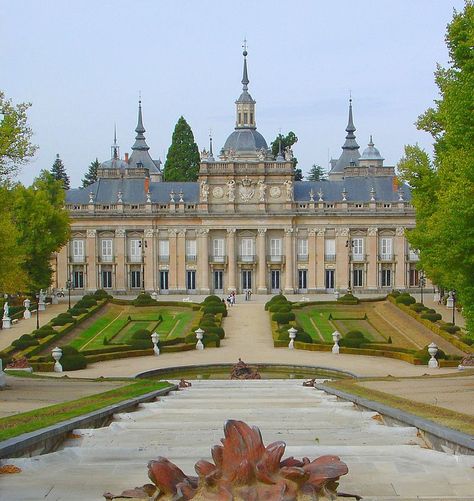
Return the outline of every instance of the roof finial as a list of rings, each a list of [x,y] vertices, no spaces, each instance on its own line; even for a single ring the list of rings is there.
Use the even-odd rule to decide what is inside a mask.
[[[209,152],[210,156],[213,156],[212,139],[212,129],[209,129]]]
[[[139,94],[138,112],[138,116],[137,125],[135,131],[137,134],[135,138],[136,139],[135,143],[132,147],[132,150],[150,150],[146,143],[144,134],[146,130],[143,125],[142,111],[141,98],[141,91]]]
[[[372,135],[371,133],[370,136],[370,140],[368,145],[370,146],[374,146]]]
[[[246,57],[248,53],[247,50],[247,41],[244,37],[243,46],[242,44],[244,60],[243,75],[241,83],[243,84],[243,90],[246,91],[248,90],[249,78],[248,80],[247,62]]]
[[[114,159],[118,159],[119,157],[119,147],[117,143],[117,131],[116,124],[114,121],[114,139],[112,147],[112,158]]]

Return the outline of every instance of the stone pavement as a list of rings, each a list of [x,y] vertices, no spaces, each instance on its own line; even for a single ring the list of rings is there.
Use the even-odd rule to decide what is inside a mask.
[[[148,483],[146,464],[151,459],[161,456],[167,457],[187,474],[194,474],[193,465],[200,458],[210,460],[210,449],[223,436],[222,427],[226,419],[239,419],[260,428],[265,445],[282,439],[287,445],[284,457],[313,458],[328,454],[338,455],[349,466],[349,473],[341,478],[339,492],[362,494],[364,501],[415,501],[442,500],[473,501],[474,456],[456,456],[427,449],[417,435],[415,428],[404,426],[387,426],[380,423],[374,412],[359,411],[349,402],[338,401],[335,397],[302,385],[301,380],[284,380],[236,381],[193,381],[192,387],[147,404],[141,404],[137,412],[118,414],[110,426],[98,429],[76,430],[83,437],[68,440],[58,452],[32,458],[15,458],[3,462],[21,467],[22,473],[1,476],[0,501],[37,501],[41,499],[55,501],[99,501],[104,491],[119,493],[124,489]]]

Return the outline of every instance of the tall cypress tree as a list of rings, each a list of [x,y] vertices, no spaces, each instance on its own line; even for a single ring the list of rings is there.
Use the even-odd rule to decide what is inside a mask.
[[[56,159],[50,171],[54,178],[55,179],[62,182],[63,189],[68,190],[70,187],[70,181],[63,163],[60,157],[57,153]]]
[[[89,166],[87,171],[82,180],[82,187],[84,188],[94,183],[97,179],[97,171],[100,165],[100,163],[97,157]]]
[[[194,136],[190,127],[182,115],[176,125],[172,137],[172,142],[168,151],[163,173],[165,181],[196,181],[198,177],[200,158],[198,147],[194,140]]]

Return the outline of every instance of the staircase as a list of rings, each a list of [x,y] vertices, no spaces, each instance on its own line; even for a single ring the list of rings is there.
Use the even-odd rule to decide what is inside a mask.
[[[21,474],[1,476],[0,483],[0,501],[100,501],[104,491],[119,493],[124,489],[148,483],[146,463],[157,456],[165,456],[189,474],[194,474],[193,464],[199,459],[210,459],[210,447],[219,443],[223,435],[223,425],[226,419],[238,419],[259,427],[266,445],[280,439],[287,443],[285,456],[314,458],[326,454],[337,454],[349,466],[349,474],[341,478],[339,491],[362,495],[365,501],[424,500],[474,500],[474,456],[454,456],[424,448],[414,428],[385,426],[375,419],[376,413],[359,411],[351,403],[342,401],[315,389],[302,386],[302,380],[284,380],[230,381],[208,380],[193,381],[193,386],[148,404],[142,404],[136,412],[119,414],[107,428],[78,430],[79,438],[69,439],[57,452],[31,458],[16,458],[6,462],[23,468]]]

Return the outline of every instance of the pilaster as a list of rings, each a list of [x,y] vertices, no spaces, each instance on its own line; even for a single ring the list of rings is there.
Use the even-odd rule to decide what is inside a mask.
[[[257,293],[262,294],[267,294],[266,275],[266,236],[267,228],[259,228],[257,236],[257,252],[258,274],[257,289]]]
[[[315,227],[308,230],[308,292],[316,292],[316,231]]]
[[[186,252],[185,243],[186,229],[179,229],[177,235],[177,290],[180,292],[186,292],[185,271],[185,260]]]
[[[86,233],[86,252],[87,274],[87,285],[86,287],[88,292],[93,292],[98,289],[97,282],[97,274],[96,263],[97,259],[96,252],[96,229],[88,229]]]
[[[336,289],[343,290],[348,289],[349,283],[349,247],[347,244],[349,236],[349,228],[336,228]]]
[[[201,294],[210,294],[209,281],[209,257],[208,240],[209,228],[200,228],[198,232],[198,288]]]
[[[143,269],[144,271],[144,287],[147,292],[153,292],[155,289],[156,272],[155,269],[155,261],[154,257],[155,253],[154,251],[155,247],[154,231],[151,227],[144,230],[144,253],[143,251],[144,259]]]
[[[318,228],[316,232],[316,287],[317,291],[324,292],[325,290],[325,228]]]
[[[115,288],[117,292],[125,292],[127,288],[126,273],[126,266],[125,262],[126,254],[126,234],[125,229],[120,228],[115,230],[115,239],[114,244],[116,264],[115,269]]]
[[[227,228],[227,245],[228,267],[227,278],[228,282],[227,289],[229,292],[237,290],[236,283],[236,265],[235,248],[235,244],[236,228]]]
[[[168,229],[169,247],[169,285],[168,283],[170,292],[177,292],[178,287],[177,283],[177,267],[178,263],[177,250],[177,229]]]
[[[285,252],[286,256],[285,279],[285,293],[290,294],[294,294],[294,277],[295,271],[293,245],[293,228],[285,228]]]
[[[378,287],[377,283],[378,267],[378,255],[377,257],[378,245],[377,243],[378,239],[378,227],[369,227],[367,233],[367,281],[366,288],[369,290],[376,290]]]
[[[397,227],[394,240],[394,253],[396,262],[395,267],[394,287],[397,289],[402,289],[406,288],[406,282],[407,274],[405,268],[405,227]]]

